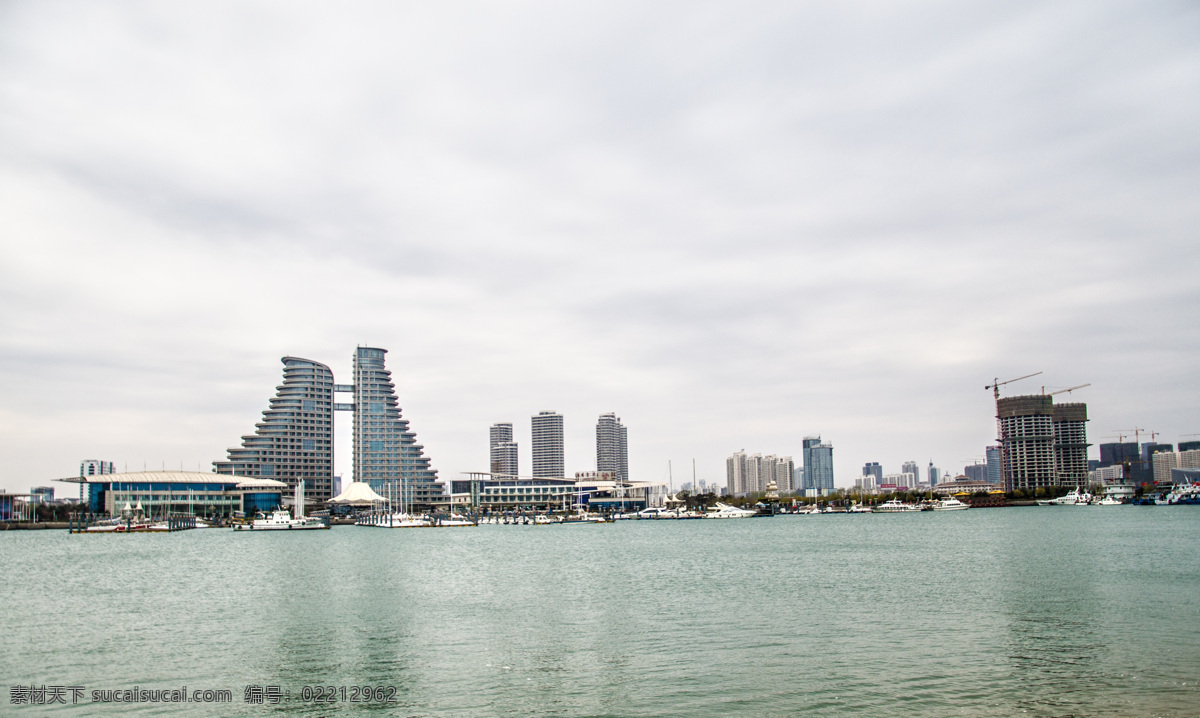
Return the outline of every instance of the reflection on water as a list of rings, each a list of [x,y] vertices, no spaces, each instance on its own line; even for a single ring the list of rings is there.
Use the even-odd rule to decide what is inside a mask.
[[[395,531],[350,527],[302,535],[249,535],[213,530],[157,536],[88,537],[55,532],[12,532],[0,537],[0,555],[14,580],[0,584],[6,618],[36,616],[54,620],[16,621],[2,645],[0,668],[12,683],[64,683],[100,688],[190,686],[232,689],[239,700],[207,715],[263,715],[265,708],[240,703],[245,685],[278,685],[298,696],[304,686],[395,685],[400,701],[389,706],[288,704],[283,711],[310,716],[344,711],[415,715],[969,715],[1192,715],[1199,704],[1195,683],[1200,663],[1200,564],[1194,557],[1200,515],[1194,507],[1102,510],[1004,509],[938,514],[786,517],[732,522],[627,522],[604,526],[484,527],[450,531]],[[170,715],[162,706],[132,706],[133,714]],[[93,706],[96,716],[118,712]]]

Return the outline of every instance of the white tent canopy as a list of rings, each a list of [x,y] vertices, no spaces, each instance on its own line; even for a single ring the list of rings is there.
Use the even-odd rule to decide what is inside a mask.
[[[351,505],[369,505],[386,502],[386,500],[373,491],[366,482],[351,482],[338,496],[330,500],[328,504]]]

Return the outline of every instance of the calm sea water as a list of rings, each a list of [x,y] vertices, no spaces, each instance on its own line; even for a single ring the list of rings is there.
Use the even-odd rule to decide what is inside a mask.
[[[81,705],[55,710],[10,705],[10,685],[81,685],[90,690],[176,687],[230,689],[235,702],[218,706],[187,705],[187,715],[232,715],[366,713],[385,715],[722,716],[726,715],[1133,716],[1200,715],[1200,507],[1054,507],[895,515],[787,516],[739,521],[625,522],[610,525],[401,530],[338,527],[326,532],[265,533],[201,530],[168,535],[72,536],[63,531],[0,533],[0,605],[3,611],[0,714],[173,715],[180,705]],[[304,686],[356,686],[394,686],[397,700],[389,704],[303,703]],[[245,704],[245,687],[258,685],[290,690],[292,703],[273,707]]]

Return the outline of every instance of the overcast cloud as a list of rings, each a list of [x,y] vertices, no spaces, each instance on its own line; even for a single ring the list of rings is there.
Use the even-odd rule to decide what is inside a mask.
[[[110,459],[126,467],[210,467],[258,421],[289,354],[325,362],[346,382],[356,344],[387,347],[404,411],[443,479],[487,467],[487,426],[499,420],[516,424],[523,473],[529,470],[529,416],[546,408],[565,414],[568,471],[594,469],[596,416],[614,410],[628,425],[633,478],[690,480],[692,458],[702,479],[724,481],[724,457],[736,450],[799,456],[801,437],[817,432],[833,444],[838,485],[849,485],[867,460],[896,472],[907,458],[957,471],[995,437],[989,380],[1046,372],[1010,388],[1017,393],[1092,383],[1072,398],[1089,403],[1092,442],[1137,425],[1172,443],[1199,429],[1200,7],[1193,2],[1005,2],[989,3],[268,3],[6,2],[0,14],[0,488],[21,491],[76,472],[81,458]],[[350,478],[349,415],[339,414],[338,469]]]

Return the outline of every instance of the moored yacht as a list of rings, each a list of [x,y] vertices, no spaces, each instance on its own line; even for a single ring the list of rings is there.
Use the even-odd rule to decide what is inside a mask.
[[[932,503],[930,510],[937,511],[965,510],[970,508],[969,504],[962,502],[955,498],[949,497]]]
[[[289,512],[277,509],[271,512],[269,516],[261,513],[252,521],[248,523],[238,523],[233,526],[234,530],[255,530],[259,531],[272,530],[309,530],[330,529],[329,525],[319,518],[311,517],[293,518]]]
[[[918,512],[921,510],[919,506],[902,502],[898,499],[892,499],[874,507],[873,512],[878,513]]]
[[[710,519],[724,519],[747,518],[755,516],[757,512],[753,510],[738,508],[718,501],[714,506],[709,508],[703,518]]]

